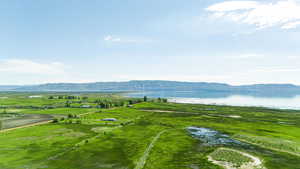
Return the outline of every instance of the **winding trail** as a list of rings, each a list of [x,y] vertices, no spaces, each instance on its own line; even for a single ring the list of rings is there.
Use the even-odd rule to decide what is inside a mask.
[[[143,154],[143,155],[139,160],[135,168],[133,169],[143,169],[145,164],[146,164],[146,161],[152,148],[153,148],[156,142],[160,137],[161,135],[167,131],[168,130],[164,130],[160,132],[153,138],[153,139],[149,145],[146,149],[144,153]]]

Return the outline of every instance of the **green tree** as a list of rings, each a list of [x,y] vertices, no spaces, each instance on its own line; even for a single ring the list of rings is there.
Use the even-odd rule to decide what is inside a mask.
[[[148,99],[147,96],[144,96],[144,97],[143,101],[146,102],[147,102]]]
[[[99,104],[101,108],[105,108],[105,103],[102,102]]]
[[[128,100],[128,104],[131,105],[133,104],[133,101],[132,100]]]
[[[56,119],[55,117],[52,122],[55,123],[59,122],[58,121],[57,117]]]
[[[162,102],[162,100],[159,96],[157,100],[158,102]]]
[[[65,104],[65,107],[71,107],[71,102],[67,101]]]

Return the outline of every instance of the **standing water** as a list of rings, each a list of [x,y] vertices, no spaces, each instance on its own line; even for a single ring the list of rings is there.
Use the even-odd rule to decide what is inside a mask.
[[[244,144],[239,141],[232,139],[227,135],[226,135],[214,130],[206,128],[192,127],[188,127],[187,130],[193,137],[201,140],[206,145],[239,145]]]

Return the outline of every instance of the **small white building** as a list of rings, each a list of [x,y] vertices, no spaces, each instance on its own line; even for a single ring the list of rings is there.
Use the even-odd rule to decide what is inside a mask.
[[[91,108],[91,106],[89,105],[83,105],[79,107],[83,108]]]
[[[42,98],[44,96],[38,95],[31,95],[33,96],[29,96],[29,98]]]

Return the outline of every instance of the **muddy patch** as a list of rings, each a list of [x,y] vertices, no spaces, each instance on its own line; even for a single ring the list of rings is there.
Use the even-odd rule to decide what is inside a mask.
[[[44,114],[17,114],[16,112],[13,116],[10,112],[10,117],[9,117],[5,119],[3,117],[2,124],[2,129],[7,129],[24,126],[27,125],[33,124],[41,122],[45,122],[53,119],[53,116]]]
[[[5,113],[0,113],[0,120],[7,120],[16,118],[25,116],[23,114],[15,113],[11,113],[7,112]]]

